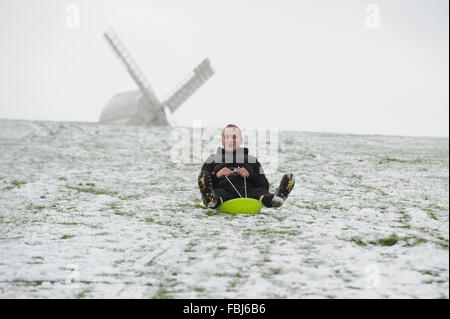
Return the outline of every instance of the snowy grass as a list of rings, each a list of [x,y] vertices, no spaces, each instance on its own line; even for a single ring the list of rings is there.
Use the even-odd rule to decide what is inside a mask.
[[[201,163],[172,163],[169,159],[171,129],[93,124],[0,120],[0,296],[4,298],[366,298],[449,298],[448,139],[440,138],[347,135],[292,132],[279,132],[279,170],[267,175],[273,191],[284,172],[292,172],[296,177],[296,186],[285,205],[278,209],[264,209],[255,216],[236,216],[221,214],[203,207],[196,184]]]

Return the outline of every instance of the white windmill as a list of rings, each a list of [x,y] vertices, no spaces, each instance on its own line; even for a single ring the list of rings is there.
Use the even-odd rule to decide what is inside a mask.
[[[149,83],[138,66],[116,34],[113,29],[109,29],[104,35],[107,41],[116,53],[139,88],[139,90],[116,94],[107,104],[102,111],[100,118],[100,122],[115,123],[137,124],[160,125],[169,125],[166,112],[174,112],[205,82],[214,74],[208,59],[204,60],[177,85],[167,95],[162,102],[159,101]]]

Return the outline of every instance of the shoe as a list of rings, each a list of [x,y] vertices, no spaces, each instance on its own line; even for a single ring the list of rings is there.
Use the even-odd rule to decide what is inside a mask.
[[[274,196],[272,200],[272,206],[275,207],[279,207],[283,205],[284,201],[281,197],[275,196]]]
[[[295,180],[293,174],[288,173],[290,174],[285,174],[282,178],[282,179],[278,188],[276,189],[274,198],[277,197],[281,198],[284,202],[286,200],[293,188],[295,184]]]
[[[221,203],[222,202],[220,198],[218,199],[217,200],[214,196],[214,201],[210,201],[206,206],[209,208],[214,209],[218,207]]]
[[[212,182],[210,174],[207,172],[203,172],[199,175],[198,180],[198,184],[204,205],[209,208],[217,208],[221,202],[220,198],[217,197],[212,188]]]

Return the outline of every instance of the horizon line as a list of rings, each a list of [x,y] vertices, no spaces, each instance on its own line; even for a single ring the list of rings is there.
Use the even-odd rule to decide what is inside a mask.
[[[276,128],[281,131],[290,132],[309,133],[324,134],[349,135],[370,136],[402,137],[423,138],[440,138],[449,139],[449,135],[445,136],[439,135],[401,135],[377,133],[366,133],[348,132],[326,131],[316,131],[312,130],[308,131],[292,129],[282,129],[275,127],[266,127],[269,128]],[[89,124],[110,125],[114,125],[136,127],[157,127],[159,126],[147,125],[143,124],[139,125],[122,123],[103,123],[95,121],[90,121],[86,120],[82,121],[78,120],[51,120],[35,119],[35,120],[23,118],[6,118],[0,117],[0,120],[24,121],[35,122],[53,122],[74,123]],[[169,125],[167,126],[162,126],[160,127],[181,128],[194,128],[193,126],[177,125]],[[200,128],[216,128],[220,130],[224,127],[212,126],[203,126]],[[263,127],[243,127],[239,126],[240,128],[245,129],[257,129]]]

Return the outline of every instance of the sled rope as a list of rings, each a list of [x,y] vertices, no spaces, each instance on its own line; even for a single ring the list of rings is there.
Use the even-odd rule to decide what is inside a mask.
[[[228,178],[226,175],[225,177],[227,180],[238,194],[241,197],[239,198],[243,198],[239,191],[236,188],[233,184]],[[246,177],[244,177],[244,181],[245,193],[245,198],[247,198],[247,192],[246,181]]]

